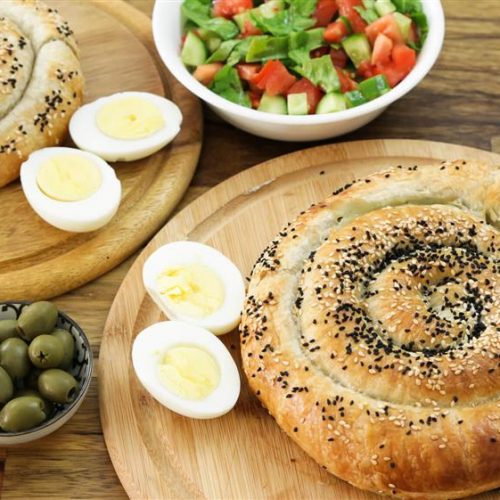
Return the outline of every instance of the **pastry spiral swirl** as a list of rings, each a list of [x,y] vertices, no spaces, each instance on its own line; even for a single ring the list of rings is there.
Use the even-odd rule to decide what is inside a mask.
[[[500,169],[473,162],[458,161],[433,165],[395,168],[352,183],[303,213],[269,244],[254,267],[240,327],[243,364],[250,386],[281,427],[324,468],[361,489],[408,498],[456,498],[500,486]]]
[[[0,0],[0,188],[18,177],[21,163],[34,151],[41,148],[58,144],[64,139],[71,116],[83,100],[83,78],[76,43],[72,31],[56,10],[37,0]]]

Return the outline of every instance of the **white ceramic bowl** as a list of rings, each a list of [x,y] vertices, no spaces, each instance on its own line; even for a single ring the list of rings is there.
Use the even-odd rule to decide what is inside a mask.
[[[416,66],[406,78],[393,89],[381,97],[358,107],[330,114],[297,116],[271,114],[247,108],[233,103],[216,94],[192,77],[180,59],[181,21],[181,0],[156,0],[153,15],[153,33],[156,46],[163,61],[171,73],[189,90],[208,104],[213,111],[238,128],[262,137],[287,141],[304,141],[317,140],[334,137],[350,132],[366,124],[378,116],[392,103],[403,96],[419,83],[430,70],[439,56],[444,38],[444,15],[440,0],[421,0],[429,23],[429,32],[423,48],[418,57]]]
[[[10,446],[30,442],[46,436],[58,429],[68,421],[77,411],[84,399],[90,386],[93,366],[93,360],[92,351],[88,340],[83,331],[75,321],[65,314],[59,311],[56,327],[69,331],[75,339],[75,354],[71,368],[68,370],[80,384],[79,392],[71,403],[65,404],[53,403],[54,410],[50,418],[38,426],[25,431],[15,432],[0,432],[0,446]],[[0,304],[0,319],[17,319],[21,313],[22,309],[27,306],[29,302],[5,302]]]

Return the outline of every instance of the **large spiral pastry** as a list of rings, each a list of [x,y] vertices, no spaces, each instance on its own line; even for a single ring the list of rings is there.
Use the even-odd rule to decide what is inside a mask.
[[[241,325],[242,360],[251,388],[285,432],[328,471],[362,489],[405,498],[454,498],[500,487],[500,213],[500,169],[473,162],[457,161],[428,166],[398,167],[355,182],[337,191],[333,196],[302,213],[278,235],[263,252],[253,271]]]
[[[21,163],[34,151],[41,148],[58,144],[64,139],[71,116],[81,103],[83,96],[83,80],[76,43],[71,29],[56,10],[37,0],[0,0],[0,187],[18,177]]]

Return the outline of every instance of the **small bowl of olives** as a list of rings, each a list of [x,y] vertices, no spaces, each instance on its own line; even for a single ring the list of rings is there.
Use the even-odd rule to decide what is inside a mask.
[[[90,386],[93,365],[92,352],[87,338],[77,323],[65,314],[59,311],[53,303],[44,301],[30,303],[17,301],[0,303],[0,446],[24,443],[46,436],[60,427],[70,419],[79,408]]]

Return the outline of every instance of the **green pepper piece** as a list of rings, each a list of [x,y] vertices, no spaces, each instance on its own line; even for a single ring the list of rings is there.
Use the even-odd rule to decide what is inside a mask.
[[[385,75],[381,74],[367,79],[359,83],[359,90],[367,100],[372,100],[386,93],[391,90],[391,88],[388,83]]]
[[[344,95],[346,99],[347,106],[350,108],[358,106],[367,102],[367,101],[363,95],[359,90],[354,90],[352,91],[346,92]]]

